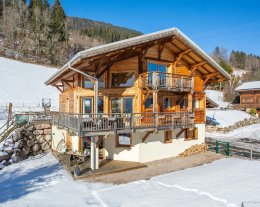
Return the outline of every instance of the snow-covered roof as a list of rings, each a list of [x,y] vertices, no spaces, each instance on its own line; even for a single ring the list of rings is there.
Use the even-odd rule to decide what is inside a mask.
[[[82,51],[78,53],[67,63],[56,73],[45,82],[48,86],[53,81],[60,76],[72,66],[76,62],[87,58],[91,58],[95,56],[105,54],[109,52],[117,51],[123,49],[158,40],[163,38],[172,37],[176,37],[180,39],[189,48],[198,54],[202,58],[215,68],[225,79],[230,79],[229,74],[220,66],[195,43],[177,28],[172,28],[163,30],[156,32],[139,36],[116,42],[99,46]]]
[[[251,82],[245,82],[241,85],[234,90],[236,91],[240,91],[255,90],[260,90],[260,81],[253,81]]]

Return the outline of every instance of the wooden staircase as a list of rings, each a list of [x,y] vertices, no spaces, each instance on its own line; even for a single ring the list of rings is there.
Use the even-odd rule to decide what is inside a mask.
[[[9,134],[15,130],[18,126],[16,123],[16,115],[15,115],[11,117],[4,125],[0,127],[0,142],[1,142],[7,138]]]

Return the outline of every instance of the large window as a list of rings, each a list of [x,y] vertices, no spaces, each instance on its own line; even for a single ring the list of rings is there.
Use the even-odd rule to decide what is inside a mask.
[[[122,134],[118,134],[117,139],[117,147],[130,147],[131,145],[131,134],[129,133],[120,133]]]
[[[121,73],[117,72],[113,72],[112,75],[111,86],[114,87],[130,87],[134,85],[135,77],[135,76],[134,72],[123,72]]]
[[[133,113],[133,98],[131,97],[125,97],[123,98],[111,98],[111,109],[112,113]]]
[[[83,87],[84,88],[93,89],[94,87],[94,86],[88,78],[84,76]],[[104,88],[104,75],[102,75],[98,80],[98,87],[100,88]]]

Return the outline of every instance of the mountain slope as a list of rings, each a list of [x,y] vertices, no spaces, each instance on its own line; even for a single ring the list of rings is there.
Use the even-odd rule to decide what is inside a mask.
[[[41,109],[41,104],[42,98],[51,98],[53,108],[57,108],[58,104],[58,90],[54,88],[49,86],[47,87],[44,83],[52,74],[56,72],[56,69],[54,68],[47,67],[33,64],[25,63],[1,57],[0,58],[0,72],[1,76],[0,87],[0,107],[6,107],[7,103],[12,102],[14,106],[14,108],[19,107],[26,107],[27,110],[32,109],[36,107]]]

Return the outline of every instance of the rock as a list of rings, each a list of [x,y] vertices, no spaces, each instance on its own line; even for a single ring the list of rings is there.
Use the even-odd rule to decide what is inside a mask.
[[[32,133],[37,136],[37,135],[41,135],[45,133],[44,132],[43,130],[36,130]]]
[[[32,132],[36,130],[36,127],[33,125],[29,125],[27,128],[27,131],[28,129],[31,133]]]
[[[51,141],[52,138],[51,135],[46,135],[45,137],[46,141]]]
[[[38,143],[41,144],[44,142],[45,142],[45,137],[42,135],[40,135],[36,137]]]
[[[32,146],[35,144],[34,140],[28,140],[27,142],[27,146],[31,147]]]
[[[44,129],[44,135],[51,135],[52,131],[51,129]]]
[[[40,124],[36,125],[36,130],[50,129],[51,129],[51,124]]]
[[[13,141],[15,142],[23,138],[23,135],[21,130],[16,130],[12,137]]]
[[[31,131],[27,129],[23,129],[22,133],[24,137],[29,137],[31,133]]]
[[[23,153],[23,154],[28,155],[30,152],[30,147],[26,146],[22,149]]]
[[[30,133],[30,136],[29,134],[28,139],[33,140],[36,138],[36,135],[32,133]]]
[[[8,160],[10,157],[10,155],[6,152],[0,152],[0,162],[4,160]]]
[[[5,147],[4,150],[6,153],[11,154],[13,153],[13,147],[9,146],[7,147]],[[1,162],[1,158],[0,160]]]
[[[49,144],[46,142],[44,142],[44,144],[43,142],[41,146],[42,150],[44,150],[45,151],[50,149],[51,148]]]
[[[40,148],[41,147],[37,144],[36,143],[33,147],[33,151],[36,152],[38,152]]]
[[[15,143],[13,147],[15,149],[19,149],[23,147],[24,143],[24,141],[22,140],[20,140],[16,142]]]
[[[3,160],[2,163],[3,166],[7,166],[11,164],[9,161],[5,160]]]
[[[1,171],[4,167],[4,166],[1,162],[0,164],[0,169]]]
[[[16,163],[22,161],[24,159],[20,156],[14,156],[12,157],[13,163]]]

